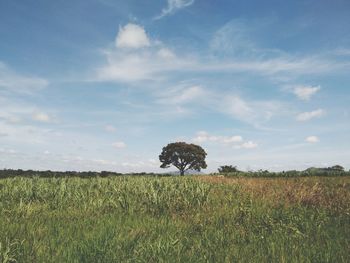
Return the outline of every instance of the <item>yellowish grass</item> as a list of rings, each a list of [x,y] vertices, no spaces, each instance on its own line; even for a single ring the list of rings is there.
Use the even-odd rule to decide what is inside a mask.
[[[235,184],[240,186],[246,192],[252,195],[253,197],[277,204],[291,205],[298,204],[307,206],[327,208],[331,210],[350,214],[350,177],[339,177],[335,178],[327,177],[313,177],[291,178],[246,178],[242,177],[232,178],[220,176],[201,176],[200,179],[210,183],[229,184]]]

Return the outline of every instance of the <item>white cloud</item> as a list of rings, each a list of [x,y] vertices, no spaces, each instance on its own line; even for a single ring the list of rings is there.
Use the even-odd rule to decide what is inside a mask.
[[[258,58],[240,59],[235,61],[231,60],[225,60],[217,62],[209,61],[196,66],[194,69],[201,71],[211,71],[218,72],[216,71],[233,72],[254,72],[269,76],[275,76],[279,74],[293,73],[298,75],[313,74],[328,72],[334,67],[342,67],[343,65],[338,65],[329,61],[323,59],[310,57],[298,58],[292,58],[288,56],[280,56],[275,58],[271,58],[257,59]]]
[[[105,131],[110,132],[115,132],[118,130],[112,125],[106,125],[105,127]]]
[[[300,113],[296,118],[298,121],[306,121],[310,120],[314,118],[318,118],[322,117],[325,113],[326,112],[322,109],[319,109],[309,112]]]
[[[159,168],[159,162],[158,162],[154,159],[150,159],[143,161],[143,160],[132,162],[125,162],[121,163],[121,166],[128,168],[141,170],[142,171],[149,170],[149,168],[154,169],[155,169]]]
[[[112,145],[114,148],[121,149],[126,147],[126,144],[124,142],[120,141],[116,142],[115,141]]]
[[[3,63],[0,60],[0,90],[3,89],[10,90],[8,91],[19,93],[30,93],[36,90],[39,90],[46,87],[50,83],[46,80],[41,78],[24,76],[15,72],[9,68]]]
[[[216,141],[216,138],[218,137],[213,136],[209,136],[209,134],[208,133],[204,131],[201,131],[196,134],[198,135],[191,140],[195,143],[201,143],[209,141]]]
[[[214,94],[211,96],[211,100],[216,102],[212,104],[212,108],[243,122],[251,124],[258,128],[263,123],[270,120],[272,117],[285,114],[288,110],[286,105],[278,101],[266,101],[262,100],[258,101],[244,99],[239,96],[230,94],[223,94],[215,98]]]
[[[195,54],[187,54],[177,55],[161,42],[155,40],[151,43],[143,27],[133,24],[128,24],[121,28],[116,38],[116,44],[117,48],[110,49],[105,51],[105,55],[108,63],[97,70],[97,76],[96,80],[101,81],[134,82],[139,81],[150,80],[157,81],[171,78],[176,73],[198,73],[214,74],[218,72],[226,74],[248,72],[257,73],[268,77],[281,78],[292,75],[317,74],[339,69],[349,65],[345,65],[319,57],[293,57],[279,53],[273,57],[260,56],[240,58],[216,58],[210,55],[206,56]],[[292,88],[303,98],[309,98],[314,93],[318,91],[319,87],[305,87],[301,86]]]
[[[36,122],[49,123],[57,123],[56,117],[54,113],[50,114],[45,111],[45,109],[40,109],[23,99],[16,99],[12,97],[6,98],[0,98],[0,103],[1,107],[0,116],[0,122],[2,121],[7,124],[11,126],[19,126],[32,125]],[[48,111],[53,112],[52,109]]]
[[[102,81],[125,82],[135,82],[147,80],[158,81],[166,78],[173,72],[186,70],[186,68],[190,68],[191,61],[187,61],[186,59],[178,59],[175,54],[169,50],[162,47],[160,49],[157,47],[148,47],[150,48],[139,50],[135,50],[131,52],[126,52],[122,50],[110,50],[105,52],[108,64],[97,69],[97,79],[95,80]]]
[[[166,48],[161,48],[157,53],[158,56],[164,59],[171,59],[176,57],[176,56],[170,49]]]
[[[192,138],[193,143],[209,143],[207,142],[222,144],[220,145],[230,146],[234,148],[235,149],[239,149],[243,148],[248,149],[252,149],[258,147],[258,144],[257,144],[252,141],[246,141],[245,143],[241,135],[227,136],[225,136],[211,135],[205,131],[201,131],[196,134],[196,137]]]
[[[213,51],[221,53],[223,52],[225,53],[234,54],[239,56],[243,56],[249,54],[255,53],[257,48],[251,39],[250,34],[254,33],[252,32],[247,25],[246,21],[239,19],[234,19],[227,23],[215,32],[210,42],[210,47]]]
[[[288,106],[278,101],[260,101],[246,100],[235,94],[230,92],[219,93],[199,85],[190,85],[187,83],[169,88],[165,88],[161,91],[157,89],[153,91],[156,98],[156,102],[165,105],[186,106],[191,111],[196,110],[202,112],[205,110],[221,113],[243,122],[253,125],[257,128],[263,129],[262,128],[261,124],[268,121],[272,118],[278,115],[282,115],[288,113]]]
[[[280,50],[262,48],[256,40],[256,33],[271,26],[272,20],[258,20],[253,22],[240,19],[234,19],[215,32],[210,45],[211,49],[206,55],[202,53],[185,54],[178,52],[173,52],[160,41],[150,39],[141,25],[130,23],[120,28],[116,40],[116,49],[107,50],[106,54],[107,64],[97,70],[97,76],[95,80],[104,81],[131,82],[149,80],[161,80],[173,78],[175,73],[197,73],[214,74],[218,72],[222,74],[241,73],[256,73],[274,80],[288,80],[305,75],[325,73],[349,69],[349,64],[325,53],[319,55],[299,56],[292,55]],[[293,86],[290,90],[303,100],[307,100],[321,88],[317,86]],[[171,13],[179,9],[193,4],[195,0],[168,0],[168,6],[158,18]],[[222,57],[212,53],[218,50],[231,50],[232,52]]]
[[[173,87],[158,95],[159,97],[160,98],[156,101],[159,103],[164,104],[183,104],[197,101],[201,98],[205,98],[206,92],[201,86],[197,85],[193,86],[179,85],[180,86]]]
[[[187,7],[191,5],[196,1],[194,0],[167,0],[167,7],[163,9],[160,15],[154,18],[155,19],[160,19],[164,17],[165,16],[172,14],[181,9]]]
[[[97,70],[98,79],[104,81],[128,82],[132,82],[144,80],[150,80],[155,78],[154,76],[155,70],[156,72],[155,65],[149,59],[147,55],[139,54],[121,54],[112,52],[107,54],[108,63],[109,64]]]
[[[247,102],[241,98],[237,96],[230,96],[225,99],[223,104],[222,104],[225,109],[226,112],[233,116],[245,121],[248,121],[253,117],[254,113],[253,109],[249,106]]]
[[[221,73],[219,74],[248,73],[260,74],[265,77],[278,79],[280,77],[294,75],[292,76],[325,72],[338,68],[342,66],[337,64],[322,57],[293,57],[283,53],[276,53],[274,57],[268,56],[247,57],[239,59],[230,57],[222,58],[208,55],[188,54],[175,53],[159,41],[157,45],[153,43],[144,48],[128,50],[117,48],[110,49],[105,52],[107,63],[96,71],[97,75],[95,80],[100,81],[123,82],[134,84],[135,88],[140,84],[145,87],[149,87],[156,103],[175,105],[177,110],[182,113],[199,106],[205,109],[223,113],[241,121],[251,124],[257,127],[277,115],[285,114],[288,110],[288,104],[277,101],[267,101],[247,100],[235,93],[215,94],[214,89],[208,89],[197,83],[188,85],[180,85],[174,88],[170,83],[180,75],[201,73],[210,79],[210,74]],[[288,88],[294,93],[295,89],[302,98],[310,98],[312,94],[318,91],[319,87],[295,86]],[[303,93],[301,88],[306,88]]]
[[[20,147],[23,145],[29,145],[33,146],[34,145],[38,146],[56,141],[57,137],[54,133],[52,129],[47,128],[43,128],[24,123],[16,124],[9,123],[5,122],[0,122],[0,130],[8,135],[7,137],[7,141],[16,143]]]
[[[37,112],[32,115],[32,119],[39,122],[46,122],[46,123],[51,121],[51,117],[46,113],[42,112]]]
[[[319,138],[316,136],[310,136],[306,138],[305,141],[309,143],[318,143],[319,142]]]
[[[120,27],[119,30],[118,34],[116,38],[116,47],[121,48],[131,48],[136,49],[144,47],[150,46],[150,41],[143,27],[142,27],[138,25],[129,23],[123,27]]]
[[[101,166],[107,165],[111,165],[115,166],[117,165],[116,162],[103,159],[92,159],[94,160],[90,160],[94,163],[98,165],[103,165]]]
[[[223,142],[226,143],[238,143],[243,141],[243,138],[240,136],[230,136],[232,137],[227,137],[223,138]]]
[[[193,54],[190,56],[176,56],[163,49],[157,50],[153,47],[146,50],[130,52],[122,52],[119,50],[110,50],[105,52],[108,64],[97,70],[97,80],[102,81],[132,82],[146,80],[156,80],[165,79],[172,76],[176,72],[182,72],[186,73],[193,72],[212,74],[219,72],[222,73],[257,73],[265,76],[277,78],[279,76],[284,76],[292,73],[296,75],[315,74],[327,72],[343,66],[336,64],[329,61],[312,58],[295,58],[281,57],[273,59],[264,59],[234,60],[225,59],[219,60],[206,57],[197,57]]]
[[[299,99],[307,101],[308,99],[309,101],[311,97],[318,92],[321,88],[320,86],[298,86],[293,88],[293,92]]]
[[[244,143],[240,146],[243,148],[248,149],[253,149],[258,147],[258,144],[255,143],[251,141],[249,141]]]

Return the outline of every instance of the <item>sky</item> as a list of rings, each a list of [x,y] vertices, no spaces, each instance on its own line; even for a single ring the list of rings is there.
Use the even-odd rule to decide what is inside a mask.
[[[233,165],[243,170],[267,169],[277,171],[294,169],[301,170],[312,166],[326,167],[338,164],[350,169],[350,0],[287,0],[283,1],[237,0],[70,0],[0,0],[0,168],[47,170],[58,170],[136,172],[165,172],[175,169],[161,170],[158,157],[163,147],[172,142],[181,141],[198,144],[206,150],[208,168],[203,172],[215,172],[220,165]]]

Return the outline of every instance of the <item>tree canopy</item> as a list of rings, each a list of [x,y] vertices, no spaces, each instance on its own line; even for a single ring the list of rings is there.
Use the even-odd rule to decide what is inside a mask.
[[[237,172],[239,171],[236,166],[228,165],[223,165],[225,166],[221,166],[218,168],[218,172],[221,173],[230,173]]]
[[[161,168],[167,168],[171,165],[175,166],[179,170],[181,175],[184,175],[185,171],[189,170],[193,170],[200,171],[202,167],[204,170],[207,166],[205,159],[207,154],[203,148],[197,145],[193,144],[188,144],[184,142],[174,142],[176,143],[171,143],[164,147],[163,146],[162,153],[158,156],[161,163]]]
[[[338,171],[343,172],[345,170],[344,167],[343,167],[339,165],[334,165],[336,166],[331,166],[333,167],[329,168],[335,171]]]

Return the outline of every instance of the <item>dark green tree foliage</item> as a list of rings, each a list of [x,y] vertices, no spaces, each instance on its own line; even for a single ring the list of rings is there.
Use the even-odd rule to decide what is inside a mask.
[[[221,166],[218,168],[218,172],[221,173],[230,173],[237,172],[239,171],[236,166],[228,165],[223,165],[225,166]]]
[[[200,171],[202,167],[204,170],[207,166],[205,161],[206,153],[203,148],[197,145],[193,144],[188,144],[184,142],[174,142],[176,143],[171,143],[164,147],[163,146],[162,153],[158,156],[161,163],[161,168],[167,168],[171,165],[175,166],[180,171],[180,175],[184,175],[185,171],[189,170],[193,170]]]
[[[334,165],[336,166],[332,166],[330,169],[334,171],[344,172],[345,169],[343,169],[345,168],[339,165]]]

